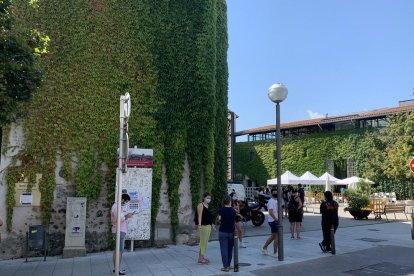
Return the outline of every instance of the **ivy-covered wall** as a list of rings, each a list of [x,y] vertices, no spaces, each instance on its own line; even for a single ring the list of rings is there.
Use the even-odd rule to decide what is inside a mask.
[[[323,133],[300,136],[292,138],[282,138],[282,146],[281,153],[282,173],[288,170],[299,176],[308,171],[318,176],[322,175],[326,171],[325,160],[333,160],[339,162],[345,158],[354,158],[355,148],[364,135],[362,131],[356,130],[354,131],[344,131],[332,133]],[[235,173],[247,176],[261,186],[266,186],[267,179],[276,178],[275,148],[276,150],[275,141],[244,142],[235,143]]]
[[[414,183],[413,176],[409,171],[409,163],[413,154],[413,135],[412,131],[414,119],[412,113],[403,113],[387,117],[388,126],[382,129],[366,128],[305,135],[292,138],[282,137],[282,156],[281,160],[283,173],[288,170],[299,176],[308,171],[318,176],[322,175],[326,170],[326,160],[333,160],[335,173],[341,174],[336,176],[340,178],[347,178],[347,159],[353,160],[357,175],[373,180],[376,184],[371,187],[373,192],[395,192],[399,200],[413,198]],[[267,179],[276,178],[275,141],[238,142],[235,146],[235,173],[241,180],[246,176],[260,186],[266,186]],[[395,171],[390,174],[391,168]]]
[[[43,175],[40,185],[43,220],[46,225],[51,220],[51,205],[54,199],[56,158],[63,160],[62,173],[66,179],[75,185],[77,195],[93,200],[99,196],[103,184],[108,186],[108,199],[112,203],[113,195],[116,150],[118,146],[119,96],[128,91],[132,96],[132,110],[129,125],[130,145],[154,149],[154,166],[152,220],[154,226],[159,204],[162,168],[165,164],[168,187],[168,196],[171,209],[171,227],[174,240],[178,224],[178,209],[180,200],[178,188],[183,172],[184,158],[187,153],[189,159],[192,201],[195,206],[203,189],[218,195],[226,189],[227,101],[227,21],[225,0],[186,1],[182,0],[123,0],[119,1],[101,0],[76,0],[70,1],[48,0],[37,1],[36,9],[28,9],[28,0],[15,0],[13,9],[19,24],[35,27],[50,37],[48,53],[43,59],[44,79],[42,86],[33,96],[32,102],[26,106],[27,118],[23,121],[25,144],[8,169],[7,180],[9,187],[7,206],[7,224],[10,231],[14,203],[12,199],[14,183],[27,177],[32,183],[37,172]],[[104,164],[109,170],[102,170]]]

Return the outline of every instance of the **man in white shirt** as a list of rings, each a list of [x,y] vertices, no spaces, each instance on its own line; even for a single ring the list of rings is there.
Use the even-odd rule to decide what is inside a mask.
[[[271,235],[267,240],[264,245],[262,249],[262,253],[265,255],[268,255],[267,247],[273,242],[274,250],[274,257],[277,257],[278,241],[278,209],[277,194],[277,190],[272,188],[271,193],[272,197],[268,200],[267,206],[269,214],[268,219],[268,223],[271,229]]]
[[[119,263],[120,265],[122,261],[122,257],[124,249],[125,238],[128,231],[128,229],[127,220],[132,217],[133,213],[127,213],[123,210],[121,208],[121,215],[120,236],[120,254]],[[111,217],[112,229],[113,239],[116,240],[116,236],[117,216],[117,203],[115,202],[112,207],[111,210]],[[121,205],[122,207],[130,201],[130,196],[127,194],[122,194]],[[120,270],[118,275],[126,275],[125,270]],[[113,256],[113,262],[115,268],[115,251],[114,249]],[[115,272],[115,270],[112,271]]]

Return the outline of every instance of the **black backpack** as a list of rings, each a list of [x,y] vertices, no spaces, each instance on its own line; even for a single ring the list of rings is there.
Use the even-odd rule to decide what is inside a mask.
[[[195,225],[198,225],[198,213],[196,208],[195,212],[194,221]]]

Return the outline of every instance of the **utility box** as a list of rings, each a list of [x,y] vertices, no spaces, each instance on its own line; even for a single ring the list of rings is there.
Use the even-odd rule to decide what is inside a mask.
[[[63,250],[63,258],[69,258],[86,256],[85,240],[86,226],[86,197],[68,197],[67,200],[66,223],[65,238],[65,246]]]

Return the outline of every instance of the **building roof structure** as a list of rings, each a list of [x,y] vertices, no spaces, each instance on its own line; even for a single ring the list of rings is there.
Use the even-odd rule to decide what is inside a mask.
[[[285,131],[297,129],[308,129],[309,133],[314,132],[309,130],[318,128],[323,131],[327,128],[331,128],[328,130],[335,130],[335,124],[340,123],[351,123],[354,127],[358,127],[357,122],[375,119],[384,119],[388,116],[403,112],[409,112],[414,111],[414,100],[409,100],[407,101],[400,101],[398,107],[384,108],[370,111],[358,112],[336,116],[327,116],[320,118],[310,119],[291,122],[281,124],[282,137]],[[276,125],[271,125],[235,132],[235,136],[252,135],[270,133],[274,133],[276,129]],[[384,127],[384,124],[379,125]]]

